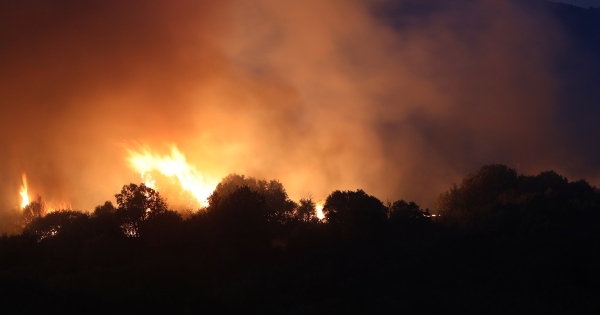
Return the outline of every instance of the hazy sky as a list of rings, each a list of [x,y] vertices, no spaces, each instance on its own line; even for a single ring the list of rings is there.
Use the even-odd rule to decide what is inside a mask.
[[[86,210],[113,198],[123,185],[140,178],[127,164],[127,148],[140,147],[167,155],[173,143],[207,180],[215,181],[232,172],[268,179],[280,179],[294,200],[309,192],[323,200],[331,191],[361,188],[383,200],[408,199],[430,207],[438,194],[483,164],[503,163],[529,174],[552,169],[570,177],[594,179],[597,159],[569,149],[579,136],[568,136],[560,126],[559,90],[563,84],[555,73],[557,59],[569,42],[557,22],[545,13],[524,10],[508,1],[445,1],[442,9],[423,16],[399,15],[393,25],[373,14],[373,1],[322,0],[137,1],[1,0],[0,21],[0,109],[0,166],[0,205],[6,209],[18,206],[22,172],[28,175],[31,195],[41,194],[48,202],[68,204]]]

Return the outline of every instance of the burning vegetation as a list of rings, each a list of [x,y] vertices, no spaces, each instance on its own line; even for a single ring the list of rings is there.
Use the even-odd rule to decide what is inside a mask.
[[[202,173],[197,170],[195,166],[188,163],[184,154],[179,151],[176,146],[172,145],[170,155],[159,155],[146,148],[142,148],[138,151],[127,149],[129,154],[128,161],[131,168],[140,173],[143,183],[150,188],[157,189],[156,179],[152,176],[153,172],[157,172],[173,180],[177,181],[183,191],[189,193],[194,200],[190,203],[197,207],[199,206],[203,207],[207,206],[207,199],[214,189],[217,183],[208,181]]]
[[[28,191],[26,174],[24,172],[22,175],[22,185],[19,194],[21,198],[21,208],[25,208],[29,203],[29,198]]]

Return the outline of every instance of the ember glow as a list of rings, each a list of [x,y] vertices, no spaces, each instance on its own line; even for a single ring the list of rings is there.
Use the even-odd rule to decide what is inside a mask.
[[[30,202],[28,194],[27,178],[25,173],[23,173],[22,176],[22,185],[20,190],[21,202],[21,208],[25,208]]]
[[[207,198],[212,192],[218,183],[208,182],[200,171],[197,170],[195,166],[187,162],[185,155],[178,150],[176,146],[172,145],[170,155],[161,155],[146,148],[136,151],[131,149],[127,149],[129,154],[128,161],[131,168],[141,174],[142,181],[149,187],[156,189],[157,185],[155,180],[152,176],[152,172],[157,172],[174,180],[176,179],[183,190],[191,194],[200,206],[208,206]]]

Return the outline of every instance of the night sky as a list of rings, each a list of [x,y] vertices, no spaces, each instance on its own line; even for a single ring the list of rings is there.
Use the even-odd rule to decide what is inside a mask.
[[[596,7],[594,8],[600,7],[600,1],[596,0],[564,0],[562,1],[554,1],[556,2],[560,2],[575,5],[583,8]]]
[[[596,45],[587,43],[586,28],[539,6],[529,6],[506,1],[457,1],[449,3],[398,1],[391,4],[378,1],[221,1],[98,1],[42,0],[17,1],[1,0],[0,5],[0,149],[0,205],[4,210],[18,207],[22,172],[27,174],[31,196],[40,195],[49,202],[89,210],[113,196],[123,184],[139,181],[139,175],[126,164],[127,148],[142,147],[166,155],[174,144],[207,180],[215,182],[231,172],[281,181],[294,200],[309,192],[320,200],[336,189],[363,189],[383,200],[408,199],[430,208],[437,195],[483,164],[502,163],[529,175],[552,169],[573,179],[585,178],[600,186],[597,97],[600,74]],[[569,1],[587,7],[597,1]]]

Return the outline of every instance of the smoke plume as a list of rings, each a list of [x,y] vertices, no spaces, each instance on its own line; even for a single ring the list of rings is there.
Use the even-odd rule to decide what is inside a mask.
[[[125,147],[141,144],[166,153],[174,143],[205,176],[216,181],[232,172],[281,181],[294,200],[307,192],[322,200],[334,189],[363,189],[383,200],[412,199],[426,207],[453,182],[486,163],[503,163],[529,174],[552,168],[566,175],[581,176],[572,166],[580,158],[567,152],[566,140],[555,125],[559,82],[552,70],[565,39],[552,18],[513,1],[447,1],[441,4],[407,1],[332,0],[128,1],[1,1],[0,20],[0,103],[1,109],[0,199],[6,212],[17,207],[21,173],[26,171],[31,193],[42,195],[49,202],[70,204],[77,209],[89,210],[111,198],[126,183],[139,181],[139,176],[127,167]]]

